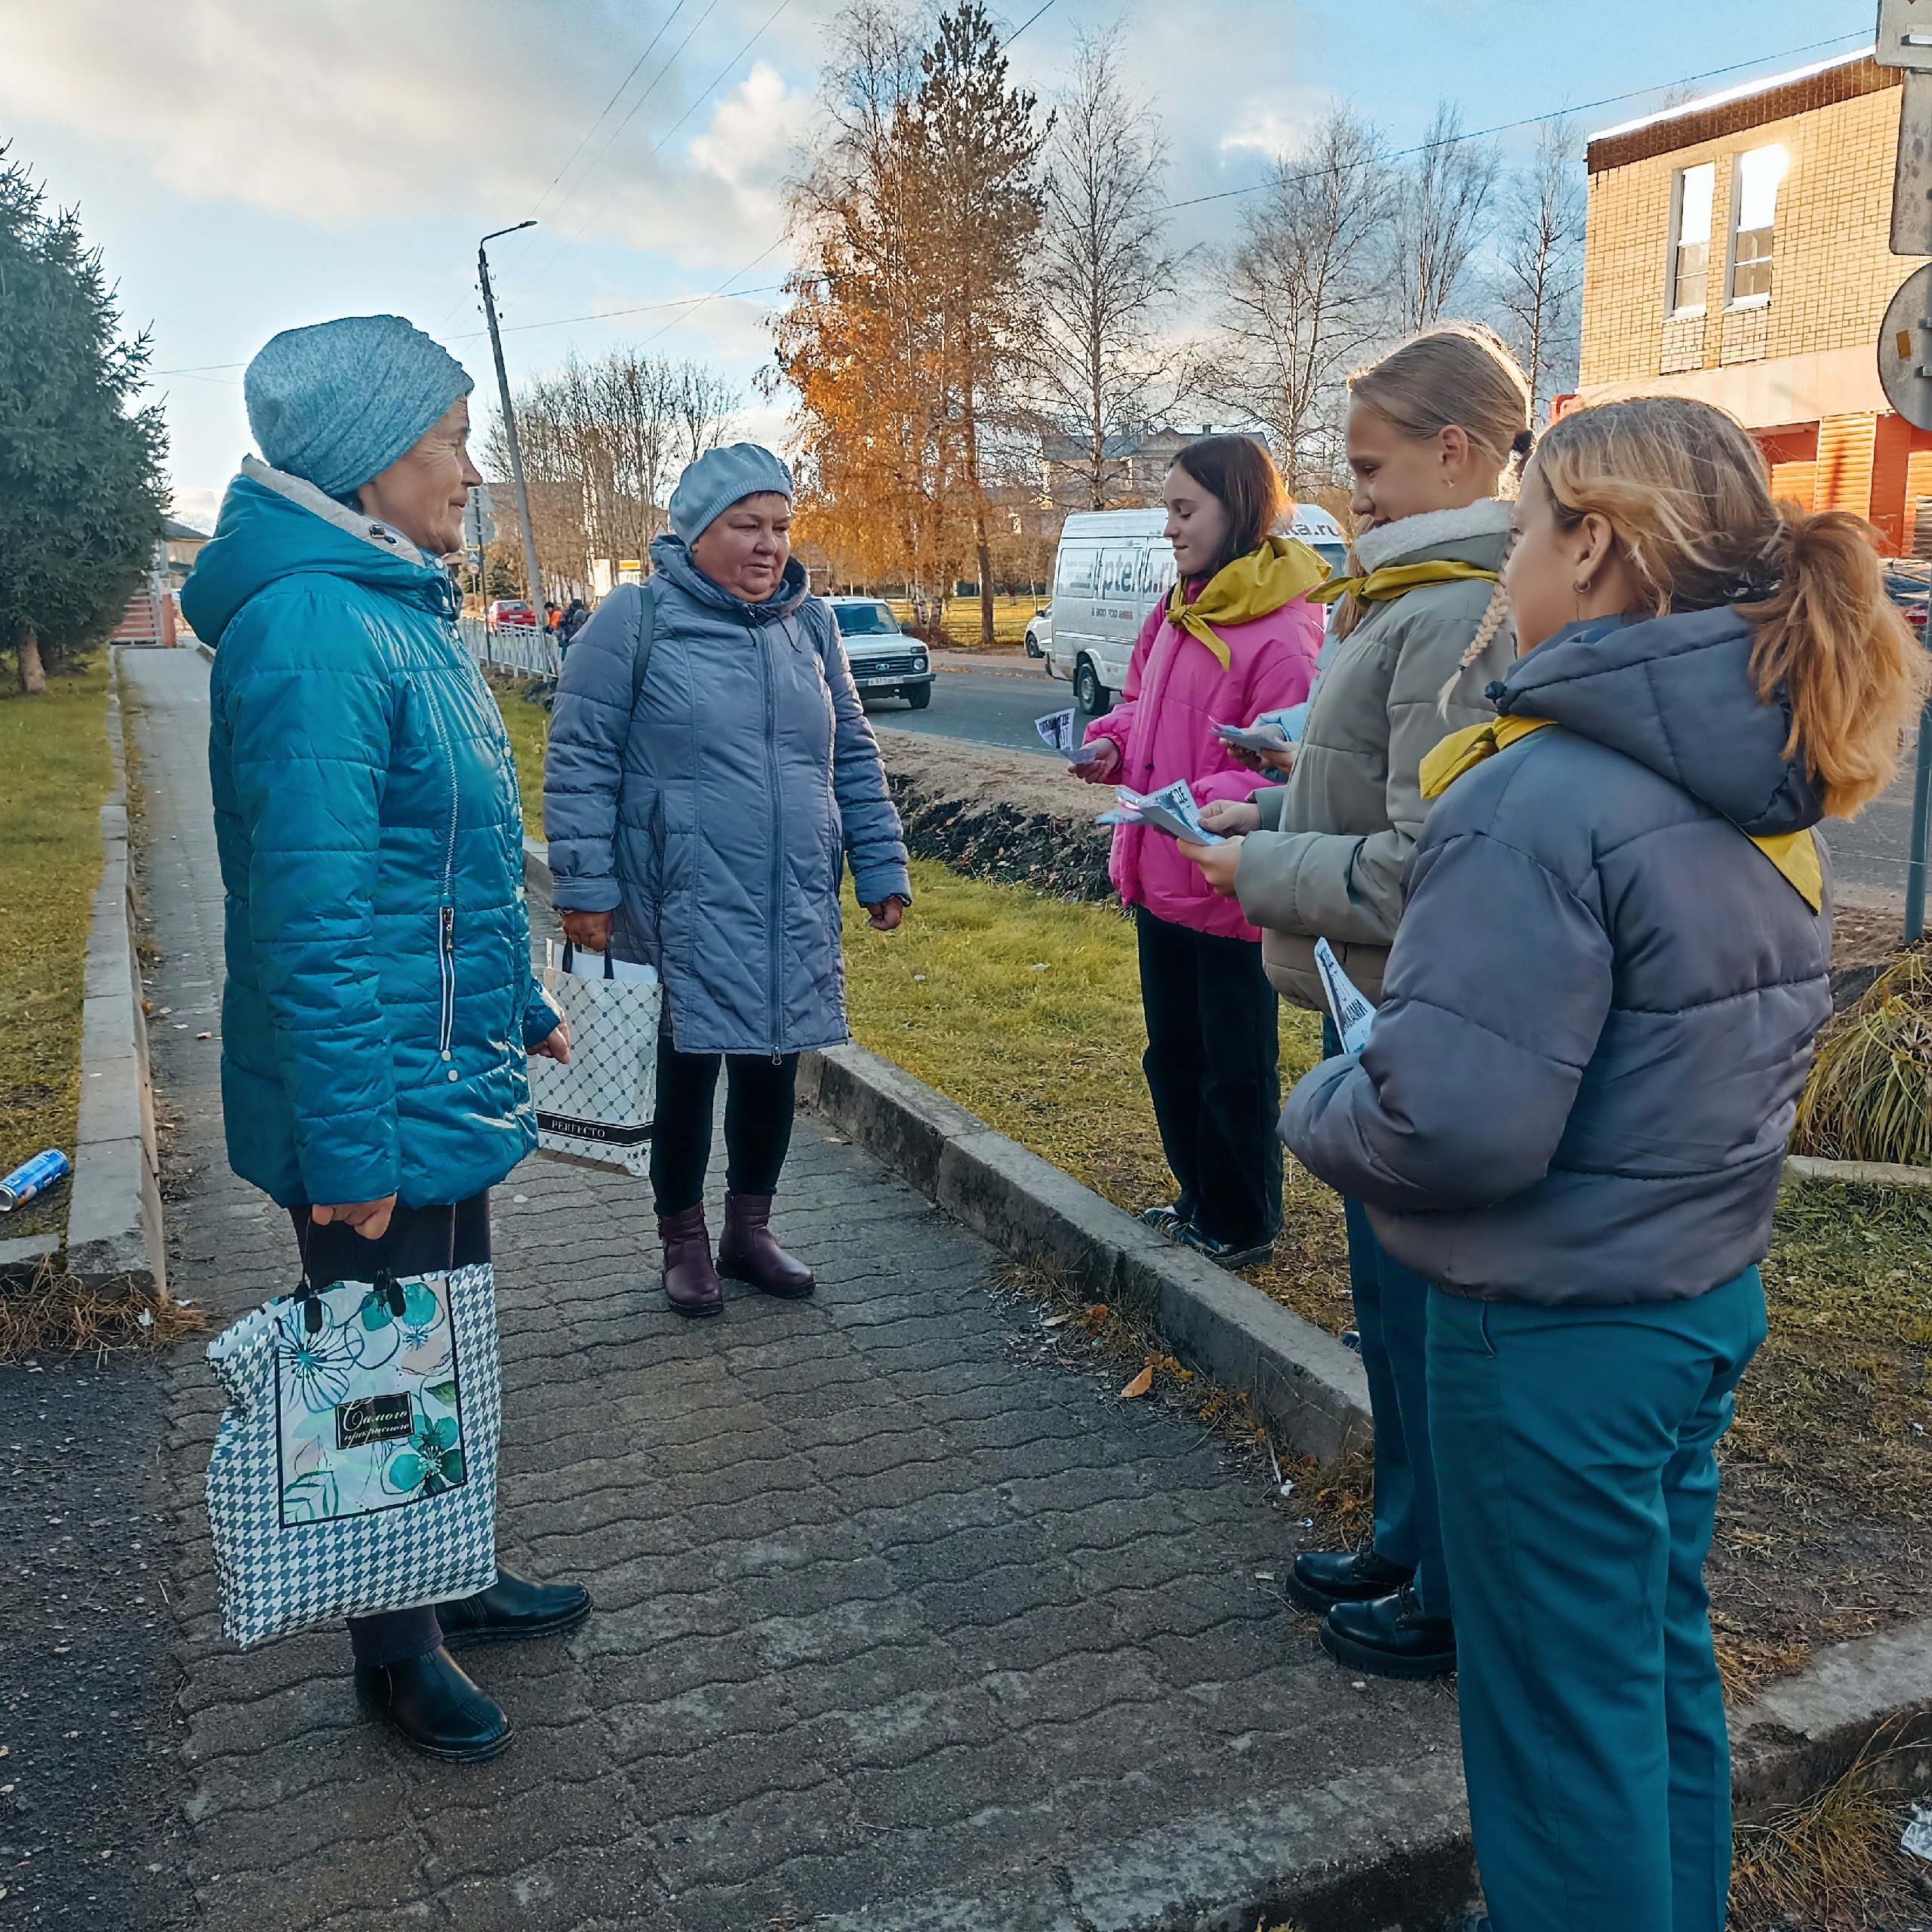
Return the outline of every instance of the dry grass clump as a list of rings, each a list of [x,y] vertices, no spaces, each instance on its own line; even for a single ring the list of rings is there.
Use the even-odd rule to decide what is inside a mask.
[[[0,1361],[16,1360],[48,1349],[100,1354],[122,1349],[164,1349],[187,1335],[206,1330],[207,1319],[200,1310],[150,1291],[131,1288],[118,1291],[94,1287],[55,1268],[51,1261],[44,1263],[24,1285],[0,1287]]]
[[[1896,1926],[1914,1893],[1912,1861],[1898,1848],[1905,1807],[1880,1777],[1883,1766],[1907,1747],[1885,1741],[1882,1732],[1838,1780],[1796,1804],[1783,1808],[1760,1824],[1739,1824],[1735,1831],[1730,1925],[1735,1932],[1873,1932]]]
[[[1932,1166],[1932,950],[1916,948],[1887,969],[1821,1037],[1798,1112],[1792,1146],[1796,1152],[1835,1159]]]

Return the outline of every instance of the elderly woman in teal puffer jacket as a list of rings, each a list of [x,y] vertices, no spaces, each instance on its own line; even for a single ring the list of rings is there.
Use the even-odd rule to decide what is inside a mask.
[[[521,824],[514,767],[500,714],[455,630],[456,597],[437,559],[460,546],[467,491],[480,481],[466,454],[468,375],[444,350],[398,317],[350,318],[278,334],[250,365],[245,385],[251,427],[267,461],[246,458],[183,596],[197,635],[219,643],[211,685],[210,770],[226,912],[222,1088],[230,1165],[290,1212],[311,1283],[435,1272],[489,1260],[488,1192],[537,1144],[525,1055],[568,1059],[568,1031],[533,978],[521,883]],[[448,1760],[490,1757],[509,1741],[509,1720],[449,1657],[445,1641],[546,1635],[573,1626],[589,1612],[588,1594],[575,1586],[537,1586],[500,1571],[491,1589],[461,1601],[351,1620],[358,1696],[414,1748]]]

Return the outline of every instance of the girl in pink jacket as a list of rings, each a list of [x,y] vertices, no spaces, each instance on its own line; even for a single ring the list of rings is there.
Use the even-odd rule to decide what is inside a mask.
[[[1137,643],[1119,704],[1087,728],[1101,756],[1075,771],[1091,783],[1123,785],[1143,794],[1184,779],[1198,803],[1249,796],[1255,780],[1214,732],[1216,723],[1240,724],[1306,699],[1321,635],[1322,614],[1305,598],[1327,571],[1306,546],[1271,533],[1291,508],[1280,475],[1262,446],[1244,435],[1215,435],[1192,442],[1174,459],[1163,491],[1179,578],[1171,595],[1149,614]],[[1166,834],[1142,825],[1120,825],[1114,832],[1110,876],[1135,918],[1148,1047],[1143,1061],[1166,1158],[1181,1188],[1173,1204],[1145,1211],[1148,1223],[1231,1269],[1251,1265],[1270,1254],[1281,1220],[1277,1002],[1261,963],[1260,937],[1233,901],[1220,897]]]

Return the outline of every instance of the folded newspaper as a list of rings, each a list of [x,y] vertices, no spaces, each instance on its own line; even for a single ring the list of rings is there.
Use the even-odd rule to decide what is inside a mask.
[[[1315,961],[1345,1054],[1359,1054],[1365,1046],[1376,1011],[1343,971],[1327,940],[1318,938],[1313,951]]]
[[[1146,824],[1178,838],[1206,847],[1224,842],[1221,835],[1209,831],[1203,826],[1189,786],[1186,780],[1177,780],[1152,794],[1141,795],[1124,787],[1116,788],[1117,808],[1101,815],[1097,822],[1107,824]]]
[[[1097,745],[1081,743],[1075,737],[1075,711],[1070,707],[1035,719],[1035,731],[1045,746],[1076,765],[1091,764],[1100,755]]]

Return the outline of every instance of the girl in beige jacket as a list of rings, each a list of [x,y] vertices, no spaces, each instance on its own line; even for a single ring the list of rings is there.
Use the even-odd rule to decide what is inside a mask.
[[[1530,442],[1528,385],[1509,354],[1488,331],[1455,325],[1424,333],[1351,378],[1346,448],[1355,475],[1355,575],[1315,593],[1339,601],[1287,783],[1203,811],[1204,823],[1227,838],[1215,848],[1188,848],[1213,885],[1235,896],[1263,936],[1265,968],[1284,999],[1318,1012],[1325,1007],[1312,950],[1324,937],[1364,995],[1375,1001],[1400,911],[1402,874],[1425,815],[1417,767],[1447,734],[1491,715],[1484,688],[1509,668],[1514,650],[1497,583],[1512,512],[1500,491]],[[1375,1428],[1375,1534],[1361,1551],[1303,1554],[1290,1575],[1290,1594],[1322,1617],[1324,1647],[1354,1668],[1393,1676],[1426,1677],[1454,1668],[1454,1643],[1427,1429],[1425,1354],[1428,1284],[1382,1251],[1358,1204],[1345,1201],[1354,1302]],[[1325,1021],[1327,1052],[1341,1050]]]

